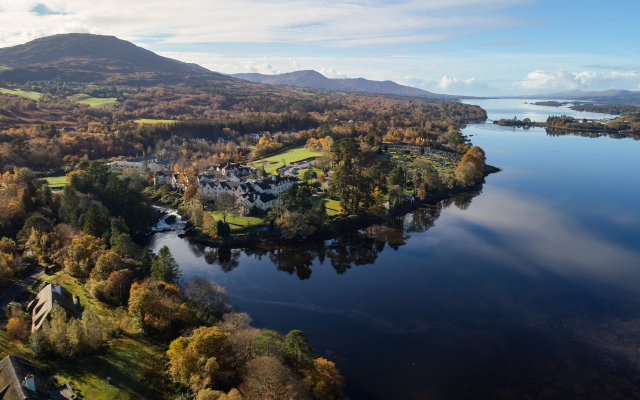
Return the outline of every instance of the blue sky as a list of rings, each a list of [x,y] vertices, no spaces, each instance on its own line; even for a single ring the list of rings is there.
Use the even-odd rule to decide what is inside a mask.
[[[245,0],[112,0],[108,2],[88,0],[0,0],[0,47],[19,44],[35,38],[59,33],[84,32],[117,36],[164,55],[190,62],[224,73],[247,72],[277,73],[314,68],[329,77],[362,77],[379,80],[390,80],[440,93],[479,95],[504,95],[545,93],[570,90],[640,89],[640,49],[636,42],[640,33],[635,20],[640,11],[639,1],[550,0],[366,0],[348,1],[275,0],[267,1]]]

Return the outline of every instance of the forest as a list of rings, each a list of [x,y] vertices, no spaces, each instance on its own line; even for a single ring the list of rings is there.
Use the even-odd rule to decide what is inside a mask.
[[[234,205],[207,202],[194,187],[183,191],[154,186],[151,172],[111,171],[105,162],[144,155],[174,160],[174,171],[187,179],[221,162],[253,163],[290,149],[306,147],[318,154],[314,167],[305,172],[298,184],[282,195],[280,205],[259,216],[273,237],[294,242],[402,207],[410,197],[425,200],[467,190],[481,182],[486,172],[484,153],[459,132],[466,123],[485,121],[486,113],[478,106],[386,96],[315,91],[313,96],[296,94],[290,89],[255,89],[224,87],[217,85],[146,87],[101,87],[93,85],[31,82],[20,87],[38,100],[8,93],[0,93],[0,288],[6,289],[39,267],[45,274],[6,307],[7,330],[0,332],[3,354],[15,354],[34,361],[57,380],[69,380],[87,399],[114,396],[116,388],[99,382],[100,358],[114,359],[124,353],[146,352],[150,358],[109,364],[129,371],[127,386],[137,398],[224,399],[341,399],[344,380],[333,362],[314,353],[304,333],[294,330],[286,334],[251,327],[251,317],[229,306],[226,291],[213,281],[197,278],[183,280],[180,267],[167,247],[153,255],[140,240],[158,216],[152,205],[162,203],[178,207],[200,236],[218,244],[233,236],[225,217],[238,212]],[[45,282],[62,285],[78,296],[83,315],[75,320],[55,305],[42,329],[31,331],[31,317],[26,306]],[[78,93],[98,99],[116,99],[112,107],[95,108],[70,99]],[[329,215],[325,201],[333,201],[341,212]],[[59,190],[49,187],[50,178],[65,179]],[[261,132],[260,140],[250,139],[248,134]],[[312,201],[312,193],[321,193],[320,201]]]

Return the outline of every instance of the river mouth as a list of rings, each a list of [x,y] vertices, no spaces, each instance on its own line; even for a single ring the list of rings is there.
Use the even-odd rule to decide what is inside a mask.
[[[640,398],[637,363],[640,338],[640,211],[636,208],[640,197],[640,143],[631,139],[616,140],[608,137],[549,136],[544,129],[519,130],[490,124],[470,125],[465,131],[487,154],[488,162],[503,170],[488,177],[481,193],[461,196],[415,210],[409,214],[334,239],[296,245],[235,249],[215,249],[178,238],[180,230],[162,231],[150,236],[149,247],[155,250],[167,244],[182,267],[185,277],[203,275],[216,281],[227,288],[232,303],[251,314],[257,327],[268,327],[284,333],[296,328],[305,331],[318,355],[334,360],[347,379],[346,394],[353,399],[403,398],[408,399],[617,399]],[[537,106],[532,112],[520,101],[486,101],[481,104],[492,116],[526,117],[517,110],[544,114]],[[553,108],[554,114],[572,112]]]

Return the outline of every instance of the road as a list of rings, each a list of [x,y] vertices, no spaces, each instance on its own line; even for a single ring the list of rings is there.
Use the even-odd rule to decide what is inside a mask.
[[[44,274],[44,267],[39,265],[37,266],[32,266],[28,272],[26,277],[10,286],[0,297],[0,312],[4,312],[8,304],[21,294],[23,290],[27,288],[37,279]]]

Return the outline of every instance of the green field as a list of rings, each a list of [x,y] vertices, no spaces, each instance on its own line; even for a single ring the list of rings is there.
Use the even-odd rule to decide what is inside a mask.
[[[86,94],[79,94],[75,95],[66,97],[70,100],[75,101],[79,103],[86,104],[94,108],[107,108],[112,106],[117,103],[117,98],[95,98],[90,96]]]
[[[61,189],[65,187],[66,185],[66,176],[57,176],[55,177],[47,177],[45,178],[47,181],[51,189]]]
[[[41,97],[41,93],[29,91],[25,91],[21,89],[14,89],[0,88],[0,93],[11,94],[17,95],[28,98],[33,100],[37,100]]]
[[[324,200],[328,215],[331,216],[339,214],[342,210],[339,201],[327,198],[323,199],[317,196],[312,198],[312,206],[317,207],[320,203],[321,200]]]
[[[293,148],[272,156],[254,162],[255,165],[261,165],[262,161],[276,161],[276,164],[269,164],[265,166],[265,169],[268,174],[272,174],[276,169],[282,166],[282,160],[284,159],[288,165],[294,162],[317,157],[324,153],[307,150],[302,146],[298,146],[300,147]]]
[[[80,398],[102,400],[119,399],[117,400],[144,399],[149,398],[141,381],[142,375],[154,364],[162,363],[162,349],[150,343],[138,335],[113,339],[104,354],[81,358],[77,360],[56,366],[54,377],[59,383],[69,381]],[[107,377],[111,377],[111,384],[107,383]],[[154,393],[156,397],[160,393]],[[167,394],[166,398],[170,398]]]
[[[162,123],[165,124],[177,122],[176,120],[156,119],[137,119],[132,122],[143,124],[158,124]]]
[[[228,214],[226,218],[226,222],[230,224],[229,225],[232,231],[239,231],[243,230],[247,228],[256,227],[265,225],[264,221],[260,218],[241,216],[232,215]],[[222,213],[218,212],[211,212],[216,221],[218,220],[222,220]]]

